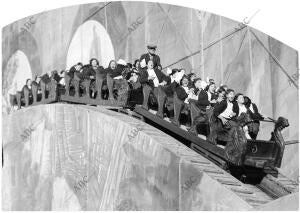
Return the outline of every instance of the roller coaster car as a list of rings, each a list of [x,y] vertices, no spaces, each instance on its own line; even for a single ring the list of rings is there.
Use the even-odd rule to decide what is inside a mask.
[[[136,106],[134,111],[142,116],[155,123],[170,134],[179,138],[187,145],[196,151],[206,156],[221,166],[227,167],[230,164],[237,166],[248,166],[258,168],[280,168],[285,144],[280,131],[289,125],[287,119],[281,117],[276,121],[274,121],[275,125],[274,131],[272,132],[270,141],[256,140],[247,140],[241,127],[237,128],[232,136],[231,142],[227,142],[223,148],[218,144],[221,140],[216,137],[216,133],[211,123],[212,115],[211,110],[199,116],[201,112],[194,102],[190,103],[190,111],[192,123],[192,127],[189,131],[180,127],[180,117],[183,110],[184,102],[178,98],[176,92],[171,97],[166,95],[165,90],[161,86],[157,88],[158,111],[156,115],[152,113],[148,110],[149,106],[145,98],[142,106]],[[126,80],[115,80],[111,78],[109,74],[96,73],[95,79],[87,79],[78,73],[74,73],[74,78],[67,73],[65,75],[65,86],[58,84],[53,77],[40,80],[40,84],[33,81],[31,91],[26,85],[21,92],[10,96],[10,101],[12,106],[17,106],[18,108],[41,104],[46,104],[60,101],[74,103],[106,106],[125,107],[127,103],[129,87]],[[164,120],[164,108],[166,100],[173,103],[174,117],[171,122]],[[197,134],[196,128],[193,127],[195,123],[200,123],[202,132],[206,132],[206,138],[200,137]],[[101,96],[103,89],[103,84],[106,79],[109,98],[105,99]],[[149,87],[144,86],[143,91],[144,97],[149,97]]]
[[[281,131],[285,128],[289,126],[288,120],[280,116],[276,122],[275,120],[275,126],[273,132],[271,133],[271,137],[270,141],[256,140],[247,140],[247,146],[244,159],[244,164],[250,166],[259,168],[263,168],[268,166],[272,168],[280,168],[284,150],[285,144]]]
[[[184,102],[178,98],[176,92],[174,92],[173,97],[167,97],[162,87],[159,87],[157,96],[158,104],[158,110],[156,114],[153,110],[148,110],[149,106],[145,105],[146,101],[145,100],[144,105],[135,107],[134,111],[162,128],[164,131],[182,141],[188,146],[197,152],[200,153],[224,168],[228,168],[229,165],[240,167],[246,167],[263,169],[270,168],[280,168],[285,145],[281,132],[284,128],[289,126],[288,120],[280,116],[277,121],[274,121],[275,125],[274,130],[271,134],[271,138],[269,141],[261,140],[247,140],[241,126],[239,126],[232,135],[232,141],[226,143],[225,148],[220,145],[221,140],[219,140],[211,124],[211,120],[213,117],[212,109],[203,114],[206,119],[198,120],[198,124],[200,124],[202,132],[208,132],[205,136],[198,135],[193,128],[193,124],[195,123],[200,112],[196,104],[192,102],[189,107],[192,121],[192,127],[188,132],[187,128],[180,124],[180,117],[184,104]],[[164,108],[166,100],[173,102],[174,106],[174,118],[170,120],[168,118],[164,118]]]
[[[65,85],[60,84],[52,77],[48,79],[42,79],[39,84],[33,80],[31,90],[26,86],[24,87],[22,92],[18,91],[16,95],[10,95],[10,102],[12,106],[17,106],[20,110],[22,106],[25,107],[41,104],[47,104],[55,102],[65,102],[83,104],[107,106],[118,107],[124,107],[127,102],[128,86],[127,81],[122,79],[118,80],[111,78],[109,74],[105,74],[97,73],[95,79],[88,79],[84,77],[79,73],[75,73],[72,78],[67,72],[65,75]],[[104,81],[108,82],[107,83],[107,87],[109,96],[107,100],[102,97],[103,85]]]
[[[48,78],[50,79],[41,79],[40,84],[36,83],[38,82],[32,81],[32,86],[31,90],[26,86],[24,86],[22,91],[18,91],[15,95],[10,94],[10,102],[11,106],[17,106],[18,109],[21,109],[21,107],[25,107],[37,105],[42,104],[47,104],[51,103],[56,102],[58,101],[57,86],[58,88],[57,82],[52,78]]]

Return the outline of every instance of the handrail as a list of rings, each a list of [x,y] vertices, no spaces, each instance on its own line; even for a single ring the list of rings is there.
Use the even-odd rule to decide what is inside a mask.
[[[299,140],[292,140],[288,141],[285,141],[285,145],[290,145],[299,143]]]

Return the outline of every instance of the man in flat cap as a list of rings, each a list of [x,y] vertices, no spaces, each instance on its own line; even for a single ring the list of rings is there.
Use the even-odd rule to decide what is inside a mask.
[[[140,62],[142,62],[142,60],[145,60],[145,64],[148,64],[148,61],[151,60],[153,61],[153,68],[156,69],[160,70],[161,72],[162,68],[160,62],[160,57],[157,55],[155,53],[157,46],[153,44],[149,44],[148,46],[147,44],[148,52],[149,53],[143,54],[140,58]]]

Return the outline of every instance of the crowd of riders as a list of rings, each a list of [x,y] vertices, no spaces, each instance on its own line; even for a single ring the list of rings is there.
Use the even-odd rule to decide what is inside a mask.
[[[83,79],[88,79],[95,80],[97,72],[105,76],[109,75],[115,82],[126,79],[130,88],[128,95],[128,107],[133,108],[137,105],[141,105],[146,108],[157,107],[159,88],[161,88],[169,99],[171,100],[176,93],[178,99],[184,103],[181,110],[182,114],[180,122],[187,126],[189,131],[194,134],[198,134],[200,129],[196,127],[207,119],[214,124],[216,128],[212,128],[213,130],[228,132],[234,127],[240,126],[242,129],[247,139],[256,139],[259,129],[259,122],[265,118],[259,113],[256,104],[252,102],[250,98],[241,93],[237,92],[225,85],[217,85],[213,78],[202,79],[192,72],[187,73],[185,69],[176,68],[163,70],[160,61],[160,57],[155,53],[156,49],[156,45],[147,45],[148,52],[132,63],[128,63],[121,59],[117,60],[111,60],[107,68],[102,67],[96,58],[92,58],[89,64],[83,65],[80,61],[68,70],[59,71],[53,71],[49,74],[45,74],[41,76],[37,76],[34,80],[37,84],[43,79],[55,79],[60,87],[65,87],[65,75],[67,74],[72,78],[75,73]],[[174,108],[171,101],[167,101],[164,105],[164,111],[160,112],[161,117],[166,116],[170,118],[174,117]],[[104,81],[102,88],[102,99],[108,99],[112,98]],[[191,119],[191,103],[197,107],[199,114],[197,119]],[[27,79],[25,87],[31,90],[32,79]],[[92,92],[92,96],[97,95]]]

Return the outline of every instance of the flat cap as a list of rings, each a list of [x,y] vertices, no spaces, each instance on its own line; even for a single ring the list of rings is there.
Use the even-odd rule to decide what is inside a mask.
[[[157,47],[157,45],[152,44],[148,44],[147,47],[149,49],[156,49]]]

